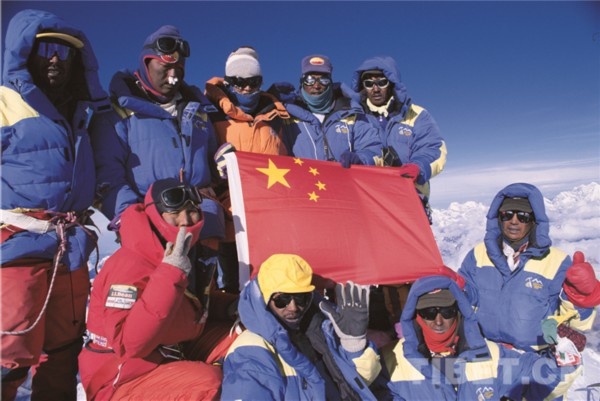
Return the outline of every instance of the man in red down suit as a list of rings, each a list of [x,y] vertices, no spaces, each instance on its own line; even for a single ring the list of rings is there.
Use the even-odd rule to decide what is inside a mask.
[[[200,246],[196,246],[203,223],[201,205],[202,199],[195,187],[182,184],[177,179],[163,179],[155,182],[145,196],[144,204],[131,205],[122,215],[121,230],[122,247],[108,259],[93,283],[88,318],[88,338],[80,357],[80,374],[88,400],[156,399],[173,400],[184,395],[189,399],[198,400],[218,399],[222,376],[220,368],[201,361],[207,359],[200,356],[199,348],[214,345],[223,335],[213,338],[214,331],[205,329],[208,313],[208,292],[215,267],[198,263]],[[212,300],[223,309],[237,299],[229,294],[220,294],[228,299]],[[228,332],[232,322],[227,322],[219,333]]]

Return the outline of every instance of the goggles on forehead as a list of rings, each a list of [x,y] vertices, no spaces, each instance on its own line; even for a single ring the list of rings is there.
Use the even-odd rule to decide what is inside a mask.
[[[306,75],[302,77],[302,82],[304,85],[311,86],[315,85],[317,81],[318,82],[323,86],[327,86],[331,84],[331,77],[327,76],[316,77],[312,75]]]
[[[368,89],[372,89],[375,85],[382,89],[386,88],[389,84],[389,80],[386,78],[382,78],[378,79],[365,79],[363,82],[364,87]]]
[[[297,307],[303,308],[309,305],[312,300],[312,292],[307,292],[305,293],[297,293],[293,294],[289,293],[278,293],[273,295],[272,298],[275,307],[279,309],[287,307],[293,299]]]
[[[38,56],[48,59],[50,59],[56,54],[61,61],[65,61],[75,53],[75,49],[69,46],[60,43],[44,41],[38,41],[37,46],[36,52]]]
[[[152,48],[164,54],[171,54],[179,51],[182,57],[190,57],[190,50],[189,43],[184,40],[171,37],[159,37],[153,44],[145,46],[148,48]]]
[[[515,215],[516,214],[518,221],[522,223],[528,223],[534,220],[534,218],[533,213],[522,211],[506,210],[508,211],[501,211],[500,213],[500,217],[501,221],[507,221],[512,220],[512,219]]]
[[[160,193],[159,200],[152,203],[159,204],[160,208],[158,209],[169,213],[178,212],[183,209],[185,205],[189,202],[198,207],[202,202],[202,197],[196,187],[183,185],[171,188],[164,190]]]
[[[226,76],[225,81],[229,84],[239,89],[243,89],[249,87],[253,89],[258,88],[262,85],[263,80],[262,76],[257,76],[246,78],[230,76]]]
[[[458,309],[456,304],[446,307],[430,307],[422,309],[417,309],[417,314],[422,318],[426,320],[435,320],[438,313],[445,319],[455,318],[458,313]]]

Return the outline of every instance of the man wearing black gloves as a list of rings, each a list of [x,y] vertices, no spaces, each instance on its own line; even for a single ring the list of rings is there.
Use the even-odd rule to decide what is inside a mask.
[[[261,266],[257,276],[245,287],[241,294],[238,308],[241,321],[246,328],[232,345],[224,363],[223,400],[245,399],[252,400],[310,399],[329,400],[376,400],[368,387],[380,372],[379,355],[366,340],[369,288],[349,282],[344,285],[337,283],[336,292],[337,306],[323,299],[312,284],[312,268],[300,256],[288,254],[275,254],[268,258]]]

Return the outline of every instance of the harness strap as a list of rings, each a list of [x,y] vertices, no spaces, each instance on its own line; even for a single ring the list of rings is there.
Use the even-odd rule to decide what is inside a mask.
[[[48,211],[47,213],[53,216],[48,222],[53,225],[59,242],[58,247],[53,259],[52,268],[52,276],[46,297],[43,306],[34,322],[28,328],[17,331],[1,331],[1,335],[23,335],[28,333],[34,329],[39,323],[47,308],[54,284],[60,262],[67,249],[67,239],[66,232],[74,226],[79,226],[89,235],[93,238],[92,232],[81,224],[86,220],[89,215],[87,211],[79,215],[73,211],[64,213],[58,212],[52,212]],[[96,250],[98,254],[98,248],[96,243]]]

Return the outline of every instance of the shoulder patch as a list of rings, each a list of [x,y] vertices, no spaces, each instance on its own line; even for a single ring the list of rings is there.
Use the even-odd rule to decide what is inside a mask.
[[[535,273],[540,275],[549,280],[554,279],[562,263],[568,255],[560,249],[554,247],[550,247],[548,255],[540,260],[529,259],[524,267],[524,271]]]
[[[131,309],[136,300],[137,300],[138,290],[135,286],[119,284],[113,284],[110,288],[108,294],[105,304],[105,307],[123,309]]]
[[[409,126],[413,128],[416,120],[424,109],[422,107],[412,104],[414,105],[411,105],[405,117],[401,122],[401,123]]]
[[[0,89],[0,126],[11,126],[24,119],[38,117],[39,113],[26,102],[23,99],[19,93],[7,87],[3,86]]]

